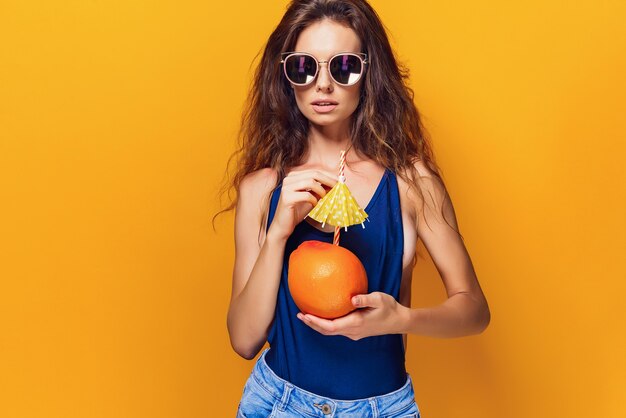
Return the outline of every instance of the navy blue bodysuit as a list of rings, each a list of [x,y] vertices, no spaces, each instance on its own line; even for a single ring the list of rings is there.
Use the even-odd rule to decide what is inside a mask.
[[[401,388],[407,380],[402,333],[368,337],[355,341],[343,335],[326,336],[309,327],[296,317],[299,310],[291,297],[288,286],[288,263],[290,254],[305,240],[316,240],[333,243],[333,232],[322,232],[303,220],[295,228],[291,236],[287,240],[274,320],[270,328],[268,338],[270,349],[266,355],[267,364],[280,377],[301,388],[322,396],[343,400],[352,400],[385,394]],[[368,293],[378,291],[390,294],[398,301],[402,274],[403,238],[402,218],[396,174],[387,168],[373,196],[364,209],[368,216],[364,229],[360,223],[341,230],[340,245],[352,251],[362,262],[366,270],[369,284]],[[267,226],[269,230],[280,195],[281,182],[272,195]]]

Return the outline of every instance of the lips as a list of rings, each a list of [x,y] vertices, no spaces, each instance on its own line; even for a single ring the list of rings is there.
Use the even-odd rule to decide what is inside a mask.
[[[330,112],[336,108],[338,104],[338,102],[333,100],[327,99],[320,99],[313,101],[311,104],[314,111],[318,113],[328,113]]]
[[[310,104],[320,106],[327,106],[336,105],[339,103],[338,102],[333,100],[327,99],[319,99],[314,101]]]

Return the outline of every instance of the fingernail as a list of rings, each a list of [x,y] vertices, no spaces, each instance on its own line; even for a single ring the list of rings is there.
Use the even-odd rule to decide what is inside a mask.
[[[360,304],[360,298],[355,296],[353,299],[353,303],[356,307],[357,306]]]

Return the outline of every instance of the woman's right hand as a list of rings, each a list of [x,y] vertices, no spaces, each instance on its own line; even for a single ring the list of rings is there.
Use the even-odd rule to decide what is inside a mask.
[[[283,179],[280,197],[268,234],[270,233],[275,234],[277,238],[286,240],[291,235],[297,224],[304,220],[305,217],[317,203],[337,182],[337,177],[324,170],[310,169],[301,171],[292,171]]]

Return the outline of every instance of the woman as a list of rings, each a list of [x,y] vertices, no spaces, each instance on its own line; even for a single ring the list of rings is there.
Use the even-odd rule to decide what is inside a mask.
[[[454,211],[422,127],[408,82],[408,71],[397,63],[382,24],[372,7],[365,0],[294,0],[269,38],[255,76],[241,130],[240,163],[233,182],[238,198],[228,209],[236,207],[235,226],[236,255],[227,323],[232,347],[242,358],[253,359],[268,340],[270,347],[261,353],[245,386],[238,411],[240,417],[338,416],[343,417],[418,417],[420,413],[415,399],[411,377],[405,370],[406,333],[440,337],[453,337],[481,333],[490,321],[489,309],[457,227]],[[287,276],[289,255],[301,242],[313,239],[332,243],[334,228],[304,217],[337,181],[340,150],[346,150],[345,182],[371,221],[341,231],[341,245],[353,251],[365,265],[370,292],[353,298],[356,310],[334,321],[300,313],[288,291]],[[443,304],[429,308],[410,309],[411,281],[418,238],[422,240],[440,273],[449,297]]]

